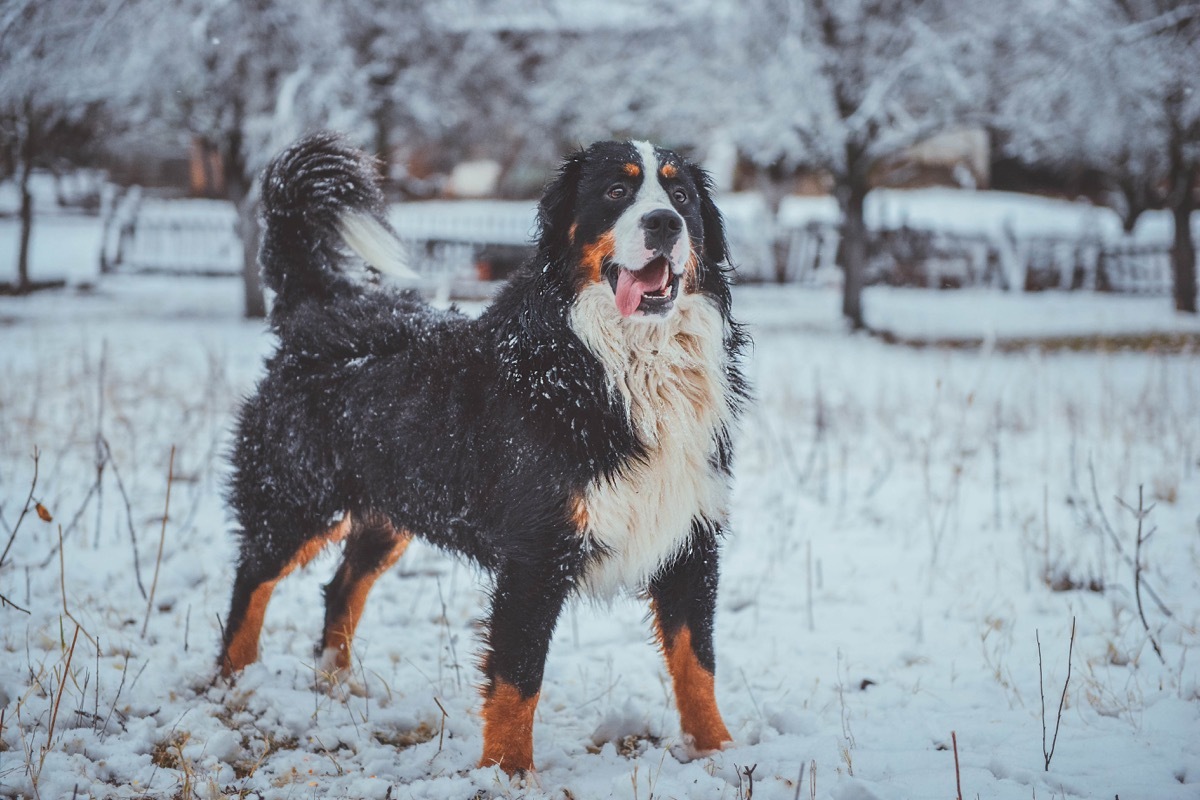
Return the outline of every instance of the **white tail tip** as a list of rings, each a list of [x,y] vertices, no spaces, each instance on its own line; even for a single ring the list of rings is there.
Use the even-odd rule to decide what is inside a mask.
[[[397,278],[414,281],[419,279],[418,275],[408,264],[406,252],[402,244],[390,230],[372,215],[358,212],[348,212],[339,219],[339,231],[346,244],[356,254],[381,273]]]

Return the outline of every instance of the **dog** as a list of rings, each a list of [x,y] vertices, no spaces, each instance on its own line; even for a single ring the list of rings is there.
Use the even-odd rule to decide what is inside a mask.
[[[348,668],[353,634],[371,584],[399,559],[413,536],[473,560],[492,577],[491,606],[483,646],[483,751],[479,766],[497,765],[510,774],[533,769],[533,722],[549,642],[564,605],[574,595],[605,597],[626,590],[647,598],[673,685],[684,739],[698,755],[732,742],[715,700],[713,634],[719,544],[727,527],[734,429],[749,393],[740,365],[749,339],[732,317],[725,233],[706,173],[674,153],[643,142],[600,142],[567,157],[539,203],[536,252],[478,318],[430,308],[415,291],[379,283],[381,272],[404,272],[401,248],[389,226],[371,160],[333,134],[317,134],[299,141],[271,163],[262,176],[261,274],[275,296],[269,322],[279,344],[237,421],[228,499],[239,526],[240,552],[218,668],[229,677],[257,659],[261,624],[274,585],[331,543],[345,542],[343,561],[324,590],[326,609],[320,655],[331,670]]]

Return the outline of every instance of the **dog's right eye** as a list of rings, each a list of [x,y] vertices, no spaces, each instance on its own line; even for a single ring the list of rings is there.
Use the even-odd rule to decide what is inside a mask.
[[[616,184],[607,189],[606,196],[611,199],[616,200],[624,198],[627,194],[627,190],[625,186],[621,184]]]

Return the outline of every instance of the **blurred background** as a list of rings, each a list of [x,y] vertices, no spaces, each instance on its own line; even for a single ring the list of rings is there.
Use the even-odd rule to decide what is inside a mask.
[[[1164,297],[1163,312],[1196,310],[1194,209],[1200,165],[1200,4],[1164,0],[732,0],[680,3],[627,0],[178,0],[99,0],[84,4],[29,0],[2,0],[0,15],[0,281],[15,294],[110,273],[173,272],[244,276],[246,316],[262,316],[266,308],[256,274],[255,176],[274,152],[308,130],[336,128],[379,156],[398,232],[410,242],[418,268],[462,294],[481,292],[523,260],[533,231],[533,202],[562,155],[600,138],[643,138],[683,152],[709,168],[718,184],[740,280],[840,287],[841,311],[852,328],[870,324],[860,302],[864,285],[1134,293]]]

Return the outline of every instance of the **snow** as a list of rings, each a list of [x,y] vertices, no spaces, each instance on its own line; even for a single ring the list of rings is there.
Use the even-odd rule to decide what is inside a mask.
[[[38,215],[32,229],[30,243],[30,277],[36,281],[66,279],[73,282],[91,280],[98,275],[103,230],[100,218],[77,215]],[[20,222],[16,217],[0,217],[0,282],[15,282],[16,278]]]
[[[1170,211],[1149,211],[1140,216],[1132,235],[1124,234],[1119,215],[1112,209],[1096,206],[1084,200],[1073,201],[993,190],[979,191],[934,187],[922,189],[877,189],[868,194],[864,211],[868,226],[877,229],[896,229],[904,226],[959,235],[978,235],[996,241],[1010,237],[1024,239],[1040,237],[1112,242],[1120,240],[1149,244],[1170,245],[1172,234]],[[779,222],[782,226],[798,228],[810,223],[840,224],[840,213],[835,198],[828,196],[788,196],[780,205]],[[1193,215],[1193,228],[1200,236],[1200,215]]]
[[[1169,297],[1050,291],[1038,293],[1008,292],[984,289],[968,289],[939,291],[873,286],[864,291],[865,315],[873,329],[908,341],[983,344],[1015,340],[1112,337],[1163,334],[1200,335],[1200,317],[1174,311]],[[803,288],[795,285],[741,286],[742,307],[753,313],[760,327],[771,330],[800,328],[810,332],[832,334],[843,329],[840,288]]]
[[[416,544],[375,587],[360,628],[352,680],[334,684],[314,670],[321,587],[336,563],[329,555],[280,584],[267,616],[260,660],[232,686],[213,680],[219,618],[226,614],[234,548],[220,493],[229,426],[238,400],[250,389],[272,344],[261,324],[241,321],[238,279],[109,276],[91,289],[0,299],[0,516],[11,529],[29,490],[34,445],[41,449],[36,497],[56,520],[24,519],[0,578],[0,593],[31,613],[0,608],[0,796],[42,796],[172,796],[187,786],[201,795],[457,798],[472,796],[729,798],[746,796],[744,770],[753,766],[755,798],[808,796],[812,777],[819,798],[954,797],[952,731],[956,733],[964,797],[1196,797],[1200,771],[1200,681],[1194,656],[1200,622],[1200,371],[1195,354],[909,349],[842,332],[835,293],[773,286],[738,288],[733,303],[756,339],[749,369],[758,396],[739,437],[731,536],[725,542],[716,629],[717,695],[737,745],[712,757],[686,761],[665,670],[652,645],[643,602],[576,603],[565,613],[550,651],[535,729],[536,775],[523,790],[492,769],[474,769],[481,747],[475,622],[487,599],[479,575],[451,558]],[[1196,329],[1170,316],[1166,299],[870,290],[868,315],[890,324],[946,334],[985,329],[1012,336],[1073,330]],[[1139,484],[1154,507],[1143,578],[1164,607],[1141,591],[1147,621],[1165,656],[1161,664],[1138,617],[1132,572],[1102,528],[1098,505],[1126,553],[1132,553],[1136,523],[1115,498],[1136,504]],[[1036,634],[1041,643],[1049,733],[1066,674],[1072,617],[1078,624],[1066,704],[1051,767],[1043,770]],[[164,529],[162,563],[145,636],[146,603],[136,579],[130,528],[137,537],[138,571],[148,593]],[[1104,591],[1051,591],[1042,577],[1103,582]],[[97,495],[87,496],[96,479],[97,430],[112,452]],[[175,474],[166,529],[161,523],[171,448]],[[41,757],[60,684],[64,687],[51,746]],[[63,525],[62,572],[55,549]]]

